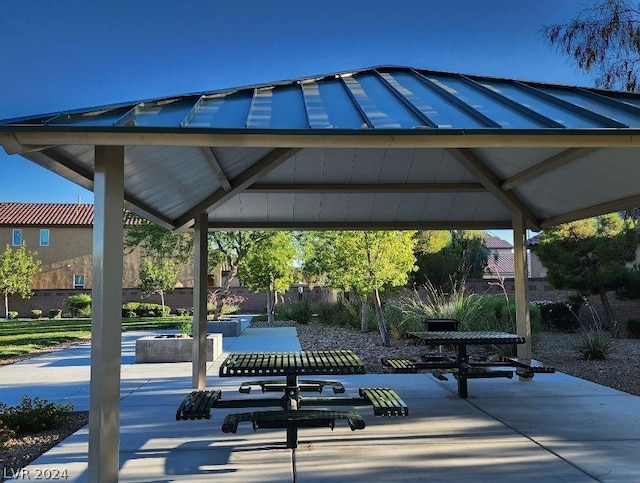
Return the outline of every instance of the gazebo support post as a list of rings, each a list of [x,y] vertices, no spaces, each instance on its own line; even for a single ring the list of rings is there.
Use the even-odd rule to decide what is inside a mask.
[[[89,428],[88,482],[114,482],[118,481],[119,459],[120,404],[122,295],[124,177],[124,146],[95,146],[94,202],[92,307],[90,401]]]
[[[197,389],[202,389],[206,387],[206,355],[207,327],[207,285],[208,263],[208,214],[204,212],[196,217],[194,231],[194,278],[193,305],[194,309],[192,333],[193,337],[192,378],[192,388]]]
[[[528,289],[528,269],[526,247],[526,226],[524,218],[521,213],[515,213],[513,217],[514,249],[515,289],[516,315],[516,327],[518,335],[525,338],[526,342],[518,345],[517,350],[518,357],[528,359],[532,358],[531,339],[531,330]]]

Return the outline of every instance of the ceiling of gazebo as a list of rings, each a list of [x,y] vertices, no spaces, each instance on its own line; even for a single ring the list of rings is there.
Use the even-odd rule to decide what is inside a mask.
[[[125,145],[125,199],[129,208],[171,229],[189,226],[195,216],[207,210],[210,229],[417,229],[458,228],[494,229],[511,227],[513,213],[523,213],[530,229],[640,205],[640,137],[640,95],[583,88],[428,71],[402,67],[379,68],[140,102],[0,121],[0,142],[7,152],[21,155],[87,188],[93,189],[94,145]]]

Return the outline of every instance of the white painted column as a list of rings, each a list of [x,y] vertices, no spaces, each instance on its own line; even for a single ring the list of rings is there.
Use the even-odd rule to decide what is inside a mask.
[[[88,478],[89,482],[117,482],[119,465],[121,339],[121,321],[123,260],[124,146],[95,146],[94,204],[93,251],[91,349]]]
[[[518,357],[529,359],[532,357],[531,346],[531,328],[529,307],[528,284],[528,269],[526,247],[526,228],[524,218],[521,214],[513,214],[514,249],[515,287],[516,317],[517,334],[526,340],[525,344],[519,344],[517,348]]]
[[[194,247],[194,278],[193,305],[194,309],[192,333],[193,334],[192,385],[193,389],[202,389],[206,387],[206,356],[207,328],[207,286],[208,264],[208,215],[204,211],[195,220]]]

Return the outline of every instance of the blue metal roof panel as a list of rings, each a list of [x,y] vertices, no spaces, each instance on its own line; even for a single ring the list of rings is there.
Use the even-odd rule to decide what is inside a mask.
[[[189,114],[195,103],[200,98],[187,97],[140,104],[136,106],[114,123],[115,125],[124,126],[158,127],[169,126],[179,126],[183,119]]]
[[[341,80],[333,78],[318,82],[320,101],[328,116],[329,126],[323,126],[342,129],[361,129],[365,120],[357,107],[353,102]]]
[[[540,90],[549,93],[583,108],[589,110],[618,122],[622,123],[627,126],[640,124],[640,109],[636,108],[630,108],[626,105],[604,96],[599,96],[585,90],[581,91],[576,89],[572,89],[551,87],[540,88]]]
[[[528,91],[523,89],[517,84],[509,81],[489,80],[482,80],[481,83],[497,93],[562,125],[568,128],[585,128],[602,127],[602,125],[597,124],[591,119],[579,113],[562,108],[533,94]]]
[[[31,125],[76,128],[96,127],[179,129],[214,129],[283,130],[334,129],[359,131],[370,128],[382,130],[412,130],[419,126],[433,132],[457,129],[487,131],[495,128],[513,130],[628,128],[640,128],[640,95],[561,86],[399,67],[379,67],[315,78],[298,79],[265,85],[231,89],[132,103],[91,108],[3,121],[0,125]]]
[[[302,90],[298,83],[289,86],[277,87],[273,89],[273,104],[269,128],[275,128],[304,129],[309,127],[309,123],[304,105]]]
[[[425,126],[425,122],[410,109],[383,83],[378,75],[373,73],[365,73],[354,78],[346,78],[345,82],[352,91],[356,99],[362,106],[369,119],[373,122],[373,127],[380,128],[404,128],[411,129],[417,127]]]
[[[234,92],[224,96],[219,95],[208,97],[204,97],[195,109],[192,117],[186,121],[185,126],[193,128],[197,127],[202,128],[241,128],[246,127],[247,120],[253,97],[252,91],[243,91],[239,92]]]
[[[472,108],[483,114],[503,128],[519,128],[524,129],[541,128],[546,127],[543,123],[524,115],[509,105],[498,101],[497,99],[470,85],[458,76],[450,76],[429,74],[427,78],[436,83],[448,92]]]
[[[121,108],[93,111],[76,114],[65,114],[57,116],[47,121],[45,124],[50,125],[94,126],[111,126],[113,125],[133,108],[132,106],[119,107]]]

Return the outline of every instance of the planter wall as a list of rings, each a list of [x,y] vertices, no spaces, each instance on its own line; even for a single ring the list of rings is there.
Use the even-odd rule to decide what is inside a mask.
[[[225,337],[238,337],[241,332],[241,321],[238,319],[234,319],[230,320],[210,321],[207,322],[207,333],[212,334],[216,333],[221,334]]]
[[[146,336],[136,340],[135,357],[135,363],[168,362],[192,362],[193,340],[191,337]],[[206,354],[206,361],[212,361],[218,358],[222,353],[222,346],[223,334],[209,334],[207,337]]]

